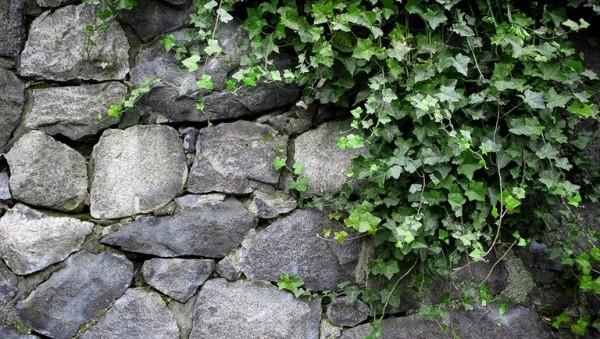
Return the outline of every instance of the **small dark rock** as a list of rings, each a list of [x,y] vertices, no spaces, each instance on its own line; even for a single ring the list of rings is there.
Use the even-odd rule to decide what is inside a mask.
[[[353,301],[347,297],[334,298],[327,308],[327,316],[330,322],[335,325],[349,327],[355,326],[361,323],[367,319],[369,314],[369,309],[367,305],[358,299]]]
[[[215,265],[214,260],[190,259],[180,259],[176,258],[172,259],[153,258],[144,262],[143,269],[144,278],[148,284],[163,293],[174,298],[178,301],[184,303],[195,294],[196,290],[206,281],[214,269]]]
[[[130,10],[122,10],[119,15],[121,19],[132,27],[143,41],[147,41],[158,35],[174,30],[187,24],[191,15],[195,9],[195,1],[185,0],[172,0],[168,2],[174,1],[176,5],[186,5],[181,8],[172,6],[160,0],[139,0],[136,6]]]
[[[20,52],[23,46],[23,43],[26,36],[24,16],[24,8],[26,1],[24,0],[3,0],[0,4],[0,56],[13,57],[17,56]]]

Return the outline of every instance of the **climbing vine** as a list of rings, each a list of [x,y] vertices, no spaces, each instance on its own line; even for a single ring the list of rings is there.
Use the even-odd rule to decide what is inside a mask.
[[[241,13],[234,0],[198,1],[191,21],[202,44],[187,47],[167,34],[163,40],[164,49],[177,55],[183,68],[195,73],[206,61],[223,53],[215,34],[219,25],[228,23],[236,16],[241,18],[251,44],[238,69],[226,83],[227,91],[268,81],[280,81],[302,86],[304,94],[299,107],[319,103],[345,107],[351,115],[352,132],[339,140],[340,149],[368,148],[368,154],[355,158],[351,175],[362,187],[355,192],[346,186],[338,196],[312,199],[312,205],[331,211],[332,217],[343,222],[348,230],[325,234],[342,242],[351,234],[368,235],[375,246],[369,273],[390,282],[377,292],[349,292],[379,306],[377,314],[399,301],[394,295],[399,280],[414,272],[444,277],[472,262],[490,261],[544,233],[569,225],[585,230],[576,213],[581,204],[596,200],[593,181],[599,178],[583,152],[593,138],[581,122],[598,120],[598,75],[585,67],[584,61],[568,38],[589,28],[590,23],[576,16],[576,8],[600,9],[596,1],[567,1],[560,6],[547,2],[464,0],[395,1],[325,0],[302,1],[277,0],[245,3]],[[586,231],[586,245],[575,250],[569,243],[560,244],[559,258],[571,267],[583,293],[600,295],[600,288],[598,234]],[[597,314],[586,314],[574,320],[563,314],[552,323],[557,327],[569,325],[574,333],[584,335],[590,325],[600,327]],[[294,56],[294,67],[283,70],[275,66],[274,55],[280,53]],[[299,295],[304,295],[300,282],[287,275],[281,285]],[[298,163],[294,190],[303,191],[308,184]],[[198,78],[197,88],[211,91],[215,87],[209,74]],[[131,2],[108,2],[112,8],[128,8]],[[273,164],[277,170],[286,168],[285,159],[278,157]],[[483,303],[491,298],[482,284],[479,297]],[[197,109],[205,108],[200,99]]]

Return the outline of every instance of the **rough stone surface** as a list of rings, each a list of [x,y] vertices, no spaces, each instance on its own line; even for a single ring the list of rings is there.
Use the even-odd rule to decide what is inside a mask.
[[[335,325],[349,327],[355,326],[366,320],[369,314],[369,308],[364,302],[357,300],[352,301],[347,297],[334,298],[327,308],[327,316],[330,322]]]
[[[139,125],[123,130],[106,130],[95,146],[92,155],[93,178],[90,195],[91,215],[95,218],[117,218],[150,212],[166,204],[182,191],[187,173],[187,169],[181,141],[176,130],[167,126],[143,126]]]
[[[235,199],[231,198],[224,201],[211,204],[206,204],[196,208],[184,209],[179,213],[172,216],[160,217],[141,217],[117,231],[103,238],[102,243],[119,247],[126,251],[142,253],[164,257],[170,257],[190,255],[218,258],[225,256],[230,250],[240,244],[246,232],[257,225],[253,215],[248,212],[240,202]]]
[[[342,333],[342,328],[334,325],[332,324],[324,318],[321,320],[320,331],[320,339],[336,339],[340,337]]]
[[[3,0],[0,4],[0,56],[11,57],[17,56],[21,50],[23,42],[26,36],[23,11],[26,0]]]
[[[322,124],[318,128],[304,133],[297,137],[293,142],[293,146],[294,154],[293,159],[295,163],[301,163],[304,167],[304,175],[308,177],[310,182],[307,191],[303,193],[308,196],[322,195],[328,193],[334,194],[339,192],[340,188],[346,183],[351,183],[347,175],[351,166],[351,160],[360,154],[364,154],[365,148],[349,151],[340,150],[337,144],[338,139],[346,132],[350,130],[350,126],[348,121],[336,121]]]
[[[192,259],[170,259],[154,258],[144,262],[143,267],[143,275],[146,282],[159,291],[183,303],[193,296],[198,288],[206,281],[214,269],[216,263],[212,260]]]
[[[101,81],[115,79],[124,79],[129,70],[128,59],[129,44],[123,30],[116,21],[111,21],[106,30],[95,34],[93,38],[96,45],[90,48],[89,54],[84,52],[86,48],[86,38],[83,32],[85,27],[96,23],[96,8],[82,4],[63,7],[56,10],[45,12],[34,20],[29,31],[29,36],[21,55],[20,68],[20,75],[28,77],[39,77],[51,80],[64,81],[76,79]],[[101,64],[107,65],[103,70]]]
[[[107,117],[106,113],[110,105],[124,98],[128,92],[126,86],[118,82],[109,82],[101,84],[47,88],[30,90],[24,116],[24,128],[41,130],[51,135],[60,134],[74,140],[79,139],[84,136],[96,134],[101,130],[118,123],[119,119]]]
[[[216,279],[206,282],[199,294],[194,315],[194,325],[189,339],[228,338],[232,339],[259,338],[303,338],[307,339],[318,338],[321,312],[320,299],[309,301],[294,298],[292,294],[277,290],[275,286],[246,281],[241,281],[230,283],[223,279]]]
[[[179,331],[175,319],[160,296],[160,295],[154,292],[148,292],[141,289],[128,289],[114,304],[106,314],[89,330],[82,335],[81,339],[99,339],[112,338],[145,339],[151,338],[156,339],[179,339]]]
[[[249,210],[260,218],[267,219],[271,219],[290,212],[296,208],[297,204],[296,200],[283,192],[279,191],[268,185],[260,185],[253,193],[249,205]]]
[[[218,193],[214,193],[210,194],[204,194],[200,195],[196,194],[189,194],[176,198],[175,201],[176,204],[179,209],[195,208],[206,204],[213,203],[221,202],[225,200],[226,195]]]
[[[218,275],[223,278],[229,281],[233,281],[238,280],[241,276],[241,269],[239,261],[239,250],[234,250],[226,255],[226,256],[217,263],[215,270]]]
[[[186,0],[176,0],[175,5],[184,5],[183,8],[172,6],[161,0],[140,0],[132,10],[122,10],[120,13],[120,18],[131,26],[135,30],[137,34],[143,41],[147,41],[154,37],[163,33],[171,31],[185,25],[188,21],[195,8],[194,1]]]
[[[171,300],[168,304],[169,309],[173,315],[177,323],[179,330],[181,339],[188,339],[193,325],[193,316],[195,303],[197,298],[197,293],[185,303],[181,303],[175,300]]]
[[[225,123],[200,130],[196,148],[197,154],[189,175],[187,185],[188,190],[195,193],[221,192],[228,193],[251,193],[250,180],[274,184],[278,183],[279,173],[273,168],[273,160],[280,150],[285,154],[287,142],[287,136],[281,136],[273,129],[266,125],[244,121],[239,121],[232,123]]]
[[[14,199],[36,206],[40,206],[62,211],[72,211],[82,207],[87,197],[88,179],[86,162],[83,156],[68,146],[39,131],[31,131],[20,138],[6,156],[11,171],[10,182],[10,188]]]
[[[14,73],[0,68],[0,153],[6,152],[7,144],[13,132],[17,126],[21,115],[23,105],[25,100],[24,87],[23,83]],[[1,8],[5,4],[3,3],[0,7],[0,13],[2,13]]]
[[[456,310],[448,311],[449,315],[442,321],[454,332],[448,330],[442,330],[438,323],[432,320],[427,320],[417,314],[404,317],[385,319],[382,324],[382,339],[444,338],[451,338],[455,336],[466,339],[473,339],[486,338],[493,339],[516,338],[554,338],[536,314],[521,306],[508,308],[504,314],[500,316],[497,305],[490,305],[486,308],[480,308],[472,311]],[[341,339],[362,339],[370,333],[369,324],[365,324],[342,332]]]
[[[36,339],[40,337],[34,335],[24,334],[19,333],[0,325],[0,338],[7,339]]]
[[[76,2],[78,0],[36,0],[36,2],[39,7],[48,8],[55,8],[59,7]]]
[[[105,252],[95,255],[85,251],[81,251],[67,258],[64,268],[54,273],[25,299],[17,303],[17,311],[25,323],[36,331],[47,336],[58,339],[69,338],[76,333],[80,325],[89,322],[98,311],[108,307],[112,301],[122,295],[129,285],[133,274],[133,265],[126,258]]]
[[[230,91],[222,92],[229,74],[239,67],[240,59],[248,43],[240,23],[235,20],[227,24],[220,24],[216,36],[223,51],[221,56],[212,58],[195,72],[191,73],[179,67],[174,53],[166,53],[159,41],[142,48],[138,54],[131,75],[132,82],[137,85],[152,77],[159,77],[162,81],[156,86],[136,104],[136,108],[144,117],[146,122],[167,121],[177,122],[188,121],[199,122],[229,119],[258,114],[262,112],[294,103],[300,93],[299,89],[281,84],[264,84],[249,88],[242,88],[235,94]],[[196,81],[203,74],[210,74],[216,92],[198,91]],[[202,111],[196,110],[196,103],[201,100],[206,106]],[[186,34],[187,30],[173,32],[175,39]]]
[[[0,303],[4,302],[13,298],[19,290],[17,286],[17,278],[15,274],[3,263],[5,262],[0,261]]]
[[[62,261],[70,254],[80,249],[86,236],[91,233],[94,224],[67,217],[53,217],[18,203],[14,208],[8,211],[0,220],[0,255],[11,269],[16,273],[20,275],[28,274],[43,269],[52,264]]]
[[[284,113],[274,113],[259,117],[256,121],[268,124],[280,132],[286,134],[300,134],[310,129],[313,125],[312,119],[315,113],[314,109],[305,110],[300,108],[296,108]]]
[[[241,267],[246,276],[252,279],[275,281],[284,273],[297,275],[304,280],[307,288],[311,290],[336,289],[338,280],[354,279],[354,271],[358,262],[362,245],[360,240],[347,241],[343,246],[336,242],[322,239],[317,236],[326,228],[331,228],[335,229],[341,226],[328,218],[327,213],[314,209],[304,209],[295,211],[289,215],[274,222],[263,230],[258,232],[254,238],[245,240],[240,255]]]
[[[7,173],[5,172],[0,172],[0,202],[7,201],[11,200],[12,197],[10,192],[9,183],[9,177]]]

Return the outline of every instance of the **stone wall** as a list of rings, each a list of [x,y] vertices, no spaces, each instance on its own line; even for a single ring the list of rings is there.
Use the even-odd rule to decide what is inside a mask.
[[[3,0],[0,4],[0,153],[4,153],[0,170],[0,338],[206,338],[361,338],[368,334],[368,307],[344,296],[333,300],[296,298],[273,285],[285,273],[299,275],[311,291],[335,290],[338,282],[364,280],[366,244],[359,238],[342,245],[317,236],[324,229],[342,227],[319,210],[298,207],[298,194],[288,191],[289,175],[274,170],[272,163],[277,154],[304,165],[311,184],[304,198],[337,192],[348,181],[346,173],[354,154],[338,150],[336,140],[349,128],[347,120],[325,107],[295,108],[300,89],[275,83],[233,92],[224,90],[226,77],[236,70],[248,43],[237,22],[222,26],[216,34],[225,53],[194,74],[180,68],[175,58],[160,46],[161,34],[172,31],[177,39],[184,39],[193,2],[184,0],[140,0],[137,9],[124,13],[93,40],[97,43],[87,54],[83,28],[95,21],[94,9],[73,0]],[[521,305],[509,307],[503,315],[495,306],[450,312],[442,322],[463,338],[553,337],[536,313]],[[524,261],[515,256],[515,264],[500,264],[490,279],[493,294],[516,293],[525,306],[566,307],[571,303],[558,296],[552,305],[543,298],[534,299],[544,284],[530,276],[526,268],[534,269],[543,277],[563,269],[554,263],[537,260]],[[443,338],[451,335],[440,324],[410,313],[422,304],[439,302],[444,291],[455,292],[449,284],[436,285],[423,296],[406,289],[406,297],[384,322],[383,338]],[[122,119],[98,118],[113,103],[127,96],[126,80],[137,86],[153,76],[162,81]],[[491,267],[482,263],[456,275],[461,282],[481,280]],[[202,72],[212,75],[217,91],[199,92],[195,84]],[[194,107],[201,98],[206,106],[201,112]],[[545,259],[543,248],[535,248],[535,253]]]

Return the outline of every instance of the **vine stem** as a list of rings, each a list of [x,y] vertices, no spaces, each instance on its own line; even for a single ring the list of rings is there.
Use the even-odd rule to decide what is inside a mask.
[[[415,267],[418,260],[415,260],[411,267],[401,276],[396,280],[392,289],[388,294],[387,296],[383,307],[381,316],[379,320],[381,321],[385,315],[385,311],[386,309],[392,294],[395,290],[397,287],[398,283],[408,275],[414,268]]]

